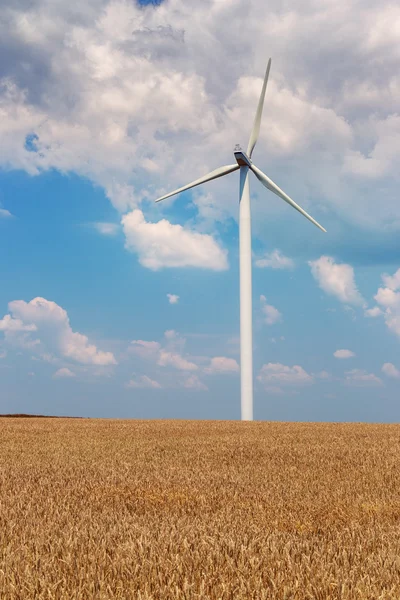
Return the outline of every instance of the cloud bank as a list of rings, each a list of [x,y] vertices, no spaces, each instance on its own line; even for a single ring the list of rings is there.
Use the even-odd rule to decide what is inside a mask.
[[[23,2],[3,1],[0,25],[0,166],[36,175],[51,169],[79,174],[102,186],[114,206],[123,213],[131,211],[162,193],[229,161],[235,142],[247,143],[268,55],[274,57],[257,154],[262,169],[268,156],[268,174],[310,211],[321,206],[357,223],[371,227],[400,227],[400,210],[397,200],[400,148],[398,33],[399,8],[389,0],[375,4],[367,2],[317,4],[309,0],[283,11],[281,2],[207,0],[190,6],[183,0],[168,0],[155,9],[124,0],[89,0],[81,6],[60,0]],[[210,191],[219,189],[218,202],[206,208],[208,220],[237,217],[237,206],[231,200],[237,182],[234,177],[209,185]],[[259,220],[273,213],[278,203],[269,202],[255,208]],[[309,40],[318,37],[318,53]],[[382,192],[383,202],[376,203],[376,192]],[[159,263],[145,253],[144,262]]]

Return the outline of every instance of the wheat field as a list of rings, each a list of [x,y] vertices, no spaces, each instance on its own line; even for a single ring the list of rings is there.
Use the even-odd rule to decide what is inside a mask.
[[[98,600],[113,599],[130,600],[321,599],[400,600],[400,425],[238,422],[41,419],[2,418],[0,424],[0,600]]]

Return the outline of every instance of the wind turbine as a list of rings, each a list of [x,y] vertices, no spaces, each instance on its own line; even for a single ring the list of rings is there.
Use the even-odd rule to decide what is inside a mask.
[[[252,353],[252,285],[251,244],[251,219],[249,181],[249,171],[250,169],[264,186],[298,211],[320,229],[325,232],[327,231],[283,191],[253,163],[251,159],[259,134],[265,95],[271,63],[271,59],[269,59],[251,134],[246,153],[241,149],[240,144],[235,146],[234,153],[236,164],[219,167],[208,174],[184,186],[157,199],[156,203],[174,195],[206,182],[226,175],[240,169],[239,206],[239,244],[240,266],[240,360],[241,382],[241,420],[253,420],[253,376]]]

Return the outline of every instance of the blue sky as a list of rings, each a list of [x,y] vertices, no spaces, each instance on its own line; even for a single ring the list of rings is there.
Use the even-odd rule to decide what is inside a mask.
[[[96,0],[80,8],[37,1],[16,7],[10,2],[0,20],[1,54],[8,59],[0,63],[0,223],[1,275],[0,298],[0,413],[19,412],[98,417],[240,419],[238,264],[238,174],[234,173],[157,205],[154,198],[232,160],[234,143],[247,144],[268,56],[273,57],[259,142],[253,156],[255,163],[327,229],[326,235],[251,178],[253,241],[254,417],[261,420],[348,421],[399,421],[400,269],[398,188],[400,123],[395,103],[400,82],[396,67],[397,39],[394,25],[382,34],[381,24],[400,20],[400,11],[387,2],[375,8],[361,2],[316,8],[312,2],[288,12],[279,1],[266,9],[260,0],[210,0],[190,10],[182,0],[166,0],[158,6],[141,6],[123,1]],[[318,54],[305,41],[313,30],[319,31]]]

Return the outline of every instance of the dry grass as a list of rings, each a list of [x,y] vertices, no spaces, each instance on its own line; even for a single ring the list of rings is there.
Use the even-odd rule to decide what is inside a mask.
[[[400,425],[315,424],[164,421],[131,421],[0,418],[0,600],[198,599],[358,599],[363,600],[400,599]]]

